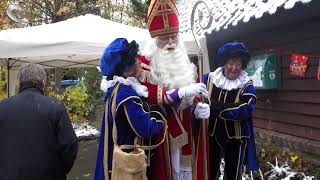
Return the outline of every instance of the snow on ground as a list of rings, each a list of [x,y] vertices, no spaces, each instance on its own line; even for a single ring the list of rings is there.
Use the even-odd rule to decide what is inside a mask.
[[[73,124],[73,127],[78,138],[85,137],[98,137],[99,135],[99,131],[97,129],[90,125],[86,123],[82,124],[79,124],[81,125],[75,124]]]
[[[304,180],[315,180],[314,176],[306,176],[303,172],[297,173],[299,172],[293,172],[287,163],[285,163],[281,164],[280,166],[276,157],[276,164],[274,165],[268,162],[268,163],[272,168],[270,171],[266,172],[261,172],[263,175],[265,180],[275,180],[280,178],[278,177],[285,177],[281,180],[289,180],[293,179],[296,175],[298,175]],[[224,168],[225,163],[223,159],[222,160],[220,166],[220,175],[219,180],[223,180]],[[252,176],[249,174],[245,174],[245,172],[242,176],[242,180],[253,180]]]
[[[267,162],[272,168],[270,171],[265,173],[265,175],[268,175],[268,178],[266,179],[270,180],[277,179],[277,177],[285,177],[281,180],[290,180],[296,176],[303,178],[303,180],[314,180],[314,176],[307,176],[302,172],[293,172],[289,165],[286,163],[281,163],[283,164],[278,163],[277,157],[276,159],[275,157],[276,161],[274,165],[269,162]]]

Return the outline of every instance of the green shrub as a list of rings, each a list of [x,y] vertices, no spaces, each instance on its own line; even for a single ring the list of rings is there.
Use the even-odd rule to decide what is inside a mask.
[[[81,84],[74,86],[70,86],[65,89],[64,94],[65,98],[66,108],[69,113],[71,119],[76,122],[80,122],[84,120],[84,118],[88,116],[89,105],[88,100],[89,97],[87,93],[86,87],[81,82]]]
[[[89,109],[89,96],[87,92],[86,88],[83,83],[78,84],[80,85],[72,86],[68,86],[65,90],[63,94],[58,93],[53,91],[50,91],[47,93],[48,95],[64,102],[70,118],[72,122],[79,123],[85,122],[88,115]]]
[[[6,98],[6,71],[2,68],[0,66],[0,100],[2,100]]]

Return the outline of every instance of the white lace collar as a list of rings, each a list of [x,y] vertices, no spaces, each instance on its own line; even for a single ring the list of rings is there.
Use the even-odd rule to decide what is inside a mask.
[[[146,86],[141,85],[141,83],[134,77],[127,77],[126,79],[122,77],[117,76],[113,76],[113,80],[109,80],[108,82],[106,75],[105,77],[104,75],[100,85],[100,89],[104,91],[105,92],[107,92],[108,89],[112,87],[118,82],[122,83],[123,84],[131,86],[137,93],[139,96],[148,97],[148,90]]]
[[[215,71],[210,73],[209,76],[209,78],[211,78],[213,84],[217,87],[229,91],[235,89],[242,88],[250,79],[245,71],[242,70],[238,78],[234,80],[227,79],[224,75],[223,72],[223,67],[220,67],[215,70]]]

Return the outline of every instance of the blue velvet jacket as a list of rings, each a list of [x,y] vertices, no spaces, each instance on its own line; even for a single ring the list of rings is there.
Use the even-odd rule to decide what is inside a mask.
[[[153,117],[151,116],[142,100],[134,90],[131,86],[120,84],[119,86],[118,93],[115,94],[116,108],[116,120],[115,120],[118,133],[118,145],[129,145],[134,143],[134,139],[137,135],[141,139],[147,139],[154,135],[158,134],[164,126],[162,120],[157,119],[157,117]],[[105,115],[106,109],[104,112],[100,134],[98,152],[94,180],[105,180],[105,175],[108,174],[104,172],[104,156],[108,155],[108,171],[111,172],[112,166],[113,145],[112,134],[113,122],[113,118],[111,112],[111,105],[113,98],[110,97],[116,85],[113,87],[108,89],[108,90],[105,94],[105,103],[109,103],[108,108],[108,112],[107,119],[105,119]],[[107,123],[108,131],[108,148],[107,152],[104,152],[105,140],[105,123]]]
[[[224,102],[225,106],[221,112],[217,115],[210,115],[209,134],[217,136],[222,139],[237,139],[248,138],[248,145],[245,153],[245,163],[250,171],[257,171],[259,168],[259,164],[256,155],[256,147],[255,145],[253,128],[252,113],[254,109],[256,101],[256,91],[251,81],[250,81],[241,88],[230,90],[224,90],[215,86],[212,82],[208,81],[209,74],[204,75],[204,82],[207,86],[211,95],[210,99],[212,105],[216,101]]]

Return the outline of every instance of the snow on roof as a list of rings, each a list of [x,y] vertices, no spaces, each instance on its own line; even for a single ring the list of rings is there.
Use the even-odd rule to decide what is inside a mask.
[[[253,18],[259,19],[265,14],[274,15],[279,8],[283,8],[287,10],[293,8],[297,3],[301,3],[306,4],[313,0],[203,0],[202,2],[198,0],[188,0],[188,3],[185,4],[186,0],[177,0],[177,7],[179,11],[180,31],[183,33],[191,31],[191,16],[192,10],[197,2],[198,4],[195,12],[194,27],[194,31],[198,34],[210,33],[213,31],[219,31],[223,29],[226,29],[231,26],[237,26],[240,21],[247,23]],[[207,29],[203,27],[210,22],[210,17],[212,22]],[[202,18],[199,24],[199,13]]]

